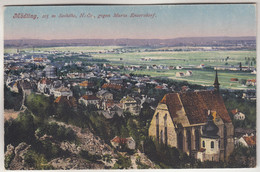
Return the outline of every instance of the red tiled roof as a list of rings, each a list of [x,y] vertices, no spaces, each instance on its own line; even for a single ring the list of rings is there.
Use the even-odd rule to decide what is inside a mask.
[[[103,84],[102,88],[104,89],[108,88],[112,89],[121,90],[123,88],[122,85],[118,84],[106,83],[104,84]]]
[[[82,98],[86,100],[98,100],[99,98],[93,95],[83,95]]]
[[[43,84],[49,84],[47,85],[51,84],[51,81],[49,79],[45,78],[44,78],[40,80],[40,83]]]
[[[207,149],[204,148],[201,148],[200,147],[199,152],[203,152]]]
[[[94,84],[88,81],[84,81],[78,85],[81,85],[79,86],[86,87],[93,87],[94,85]]]
[[[231,112],[233,115],[237,114],[238,110],[237,109],[233,109],[232,111],[231,109]]]
[[[71,107],[77,107],[77,101],[75,97],[69,97],[69,98],[68,100],[67,96],[60,96],[56,98],[54,102],[59,104],[62,103],[66,103]]]
[[[244,136],[243,138],[247,144],[248,146],[252,146],[256,145],[256,136]]]
[[[110,141],[113,142],[124,144],[128,141],[127,140],[126,138],[121,138],[117,136]]]
[[[246,81],[250,82],[254,82],[255,84],[256,80],[257,79],[249,79]]]
[[[179,96],[177,93],[172,93],[174,94],[166,94],[163,98],[160,103],[167,104],[168,109],[171,116],[173,118],[177,117],[177,116],[176,112],[180,110],[181,110],[182,106],[180,101]]]
[[[111,108],[115,106],[115,105],[121,108],[122,106],[122,104],[114,101],[115,100],[107,100],[105,103],[106,108]]]
[[[37,62],[43,62],[43,59],[41,58],[34,58],[34,61]]]
[[[163,89],[163,86],[159,85],[154,88],[156,89]]]
[[[230,81],[238,81],[238,78],[231,78]]]
[[[203,123],[207,121],[207,114],[205,111],[209,110],[216,111],[218,116],[225,122],[231,122],[231,120],[228,113],[223,100],[220,94],[216,92],[212,91],[202,91],[198,92],[194,92],[174,93],[166,94],[163,98],[160,103],[166,104],[169,110],[171,117],[173,118],[177,117],[177,111],[181,110],[182,106],[183,107],[186,114],[190,123],[190,124],[194,124]]]

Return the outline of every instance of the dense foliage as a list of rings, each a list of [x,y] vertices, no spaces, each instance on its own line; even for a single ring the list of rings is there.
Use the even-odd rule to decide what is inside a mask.
[[[230,155],[228,163],[228,166],[234,168],[242,168],[255,167],[256,165],[256,146],[250,147],[246,147],[241,145],[237,145],[239,146],[236,146],[232,154]]]
[[[58,157],[69,156],[69,153],[67,151],[63,151],[57,144],[53,144],[55,140],[64,141],[71,141],[75,142],[77,139],[73,131],[57,124],[49,124],[42,120],[38,117],[32,114],[29,110],[24,110],[26,111],[20,113],[18,118],[14,120],[5,121],[4,128],[5,126],[5,131],[4,135],[5,139],[5,150],[8,143],[16,147],[22,142],[24,142],[31,146],[31,150],[25,158],[27,165],[36,169],[47,169],[51,168],[47,166],[42,166],[39,164],[43,164],[52,159]],[[53,139],[51,140],[47,138],[39,139],[35,137],[40,137],[46,134]]]
[[[242,96],[242,92],[240,91],[238,91],[233,93],[225,92],[225,93],[223,97],[224,99],[225,105],[229,113],[232,120],[233,124],[235,128],[248,128],[255,129],[256,127],[256,102],[247,100],[241,98]],[[241,112],[246,116],[245,120],[236,120],[234,119],[234,115],[230,112],[235,109],[237,109]]]
[[[19,87],[19,93],[11,92],[9,88],[5,85],[4,86],[4,108],[7,109],[13,109],[17,111],[18,110],[19,110],[22,104],[23,94],[22,95],[22,91]]]
[[[39,138],[45,135],[53,136],[52,137],[56,139],[54,140],[63,141],[74,141],[76,140],[76,136],[74,132],[71,128],[66,128],[53,122],[53,123],[48,124],[40,126],[35,132],[35,133]]]
[[[123,156],[120,154],[118,154],[118,159],[114,165],[113,169],[126,169],[130,167],[131,165],[131,161],[129,157]]]
[[[159,144],[151,139],[152,138],[147,138],[144,143],[144,151],[147,156],[153,161],[158,164],[161,168],[186,168],[195,164],[196,160],[174,147],[175,148],[172,148],[162,144]]]

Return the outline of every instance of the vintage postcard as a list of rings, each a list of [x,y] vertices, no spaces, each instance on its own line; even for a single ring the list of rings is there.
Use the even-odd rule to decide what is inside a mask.
[[[98,5],[85,4],[77,5],[25,5],[4,7],[4,49],[3,53],[4,65],[3,75],[4,81],[4,168],[8,170],[66,170],[99,169],[145,169],[220,168],[256,168],[256,75],[257,71],[256,34],[256,4],[239,3],[225,4],[208,4]]]

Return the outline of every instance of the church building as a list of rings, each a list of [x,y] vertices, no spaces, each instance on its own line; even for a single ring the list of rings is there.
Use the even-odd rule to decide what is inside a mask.
[[[214,87],[215,87],[214,91],[208,91],[182,92],[166,94],[159,103],[156,109],[149,128],[149,136],[153,137],[158,143],[165,144],[171,147],[175,147],[185,152],[189,155],[196,157],[202,161],[206,160],[217,161],[225,161],[232,152],[234,148],[234,141],[233,137],[234,133],[234,128],[232,122],[220,93],[219,92],[219,86],[218,77],[216,72]]]

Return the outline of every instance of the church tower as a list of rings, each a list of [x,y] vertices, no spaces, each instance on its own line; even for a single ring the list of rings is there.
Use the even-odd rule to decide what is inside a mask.
[[[220,136],[217,134],[219,130],[218,126],[214,123],[212,114],[209,110],[208,115],[208,119],[207,123],[203,126],[202,131],[203,133],[201,137],[201,148],[198,153],[197,155],[197,159],[200,159],[202,162],[207,160],[212,161],[219,161],[220,155],[220,146],[219,144]]]
[[[219,91],[219,84],[220,86],[218,79],[217,69],[216,72],[214,84],[213,84],[216,91]]]

